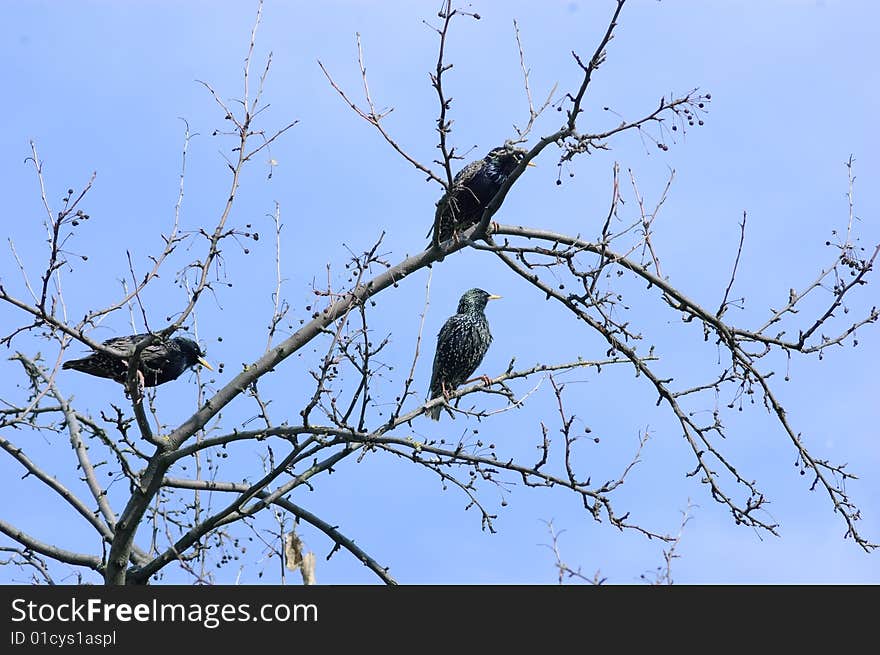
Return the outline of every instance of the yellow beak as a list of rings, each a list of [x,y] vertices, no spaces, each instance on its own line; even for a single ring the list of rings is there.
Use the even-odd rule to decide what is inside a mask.
[[[200,357],[197,359],[197,363],[211,371],[214,371],[213,367],[204,359],[204,358]]]
[[[500,299],[503,297],[499,295],[489,295],[488,299],[491,300]]]
[[[527,164],[527,167],[536,167],[536,164],[531,161],[530,160]]]

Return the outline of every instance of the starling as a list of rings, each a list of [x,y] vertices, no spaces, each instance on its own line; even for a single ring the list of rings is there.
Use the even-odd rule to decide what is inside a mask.
[[[158,386],[177,378],[187,369],[197,364],[213,370],[210,364],[203,359],[203,354],[197,343],[185,337],[177,337],[170,339],[158,338],[141,352],[139,363],[139,384],[146,387]],[[112,379],[122,384],[126,382],[128,366],[127,358],[111,356],[99,351],[95,352],[85,358],[65,361],[62,366],[63,369],[72,369],[92,375]],[[136,334],[130,336],[116,337],[104,341],[103,345],[131,356],[138,343],[150,334]]]
[[[451,189],[445,193],[437,204],[434,224],[439,224],[439,242],[445,241],[479,223],[485,209],[505,181],[527,153],[524,149],[507,146],[501,146],[491,150],[484,159],[471,162],[455,175]]]
[[[456,314],[447,319],[438,334],[429,394],[429,400],[440,396],[447,397],[449,393],[468,380],[480,364],[488,349],[492,338],[484,311],[487,301],[501,297],[492,295],[481,289],[475,288],[464,293],[460,299]],[[431,418],[439,421],[441,406],[437,405],[430,410]]]

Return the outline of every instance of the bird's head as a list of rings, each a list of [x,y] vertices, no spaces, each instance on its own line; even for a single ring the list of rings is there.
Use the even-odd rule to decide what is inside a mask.
[[[462,295],[459,302],[457,313],[462,314],[477,312],[482,312],[489,300],[500,299],[501,296],[491,294],[479,288],[475,288],[469,290]]]
[[[487,163],[498,175],[504,178],[508,177],[516,167],[524,158],[528,151],[524,149],[506,145],[492,149],[488,154],[485,159]],[[534,166],[533,162],[529,162],[528,166]]]
[[[198,344],[193,340],[183,337],[177,337],[175,340],[186,359],[188,367],[198,364],[212,371],[214,370],[210,363],[204,359],[204,354]]]

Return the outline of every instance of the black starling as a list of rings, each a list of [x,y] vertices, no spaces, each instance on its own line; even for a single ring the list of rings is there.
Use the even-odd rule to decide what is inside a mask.
[[[481,289],[475,288],[464,293],[460,299],[456,314],[447,319],[438,334],[429,394],[429,400],[440,396],[447,397],[449,393],[468,380],[480,364],[488,349],[492,338],[484,311],[487,301],[501,297],[492,295]],[[431,418],[439,421],[441,406],[437,405],[430,410]]]
[[[485,209],[505,181],[527,153],[524,149],[507,146],[493,148],[483,159],[469,163],[455,175],[451,190],[447,190],[437,204],[434,225],[439,220],[439,242],[445,241],[479,223]]]
[[[149,387],[160,385],[175,379],[187,369],[197,364],[213,370],[210,364],[203,359],[203,354],[197,343],[185,337],[176,337],[171,339],[158,338],[141,352],[139,363],[139,382],[142,386]],[[129,361],[123,357],[114,357],[97,350],[85,358],[65,361],[62,366],[63,369],[72,369],[92,375],[112,379],[125,385]],[[103,345],[131,356],[137,344],[150,334],[136,334],[130,336],[116,337],[104,341]]]

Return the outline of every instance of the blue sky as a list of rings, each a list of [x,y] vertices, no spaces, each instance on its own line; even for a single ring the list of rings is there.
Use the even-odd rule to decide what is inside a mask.
[[[574,160],[557,186],[556,152],[550,147],[514,187],[495,220],[596,236],[608,207],[612,164],[631,170],[649,204],[660,195],[673,168],[676,177],[654,228],[664,274],[690,297],[715,309],[730,275],[743,211],[748,213],[748,231],[736,288],[749,302],[729,319],[752,328],[834,259],[824,242],[847,223],[847,158],[855,157],[856,230],[865,248],[880,243],[876,116],[880,105],[876,3],[847,1],[685,2],[631,1],[587,96],[584,119],[591,130],[608,129],[619,121],[604,106],[631,120],[654,109],[660,97],[699,88],[713,95],[704,126],[688,130],[664,153],[629,132],[610,141],[611,149]],[[46,258],[41,206],[27,140],[36,141],[52,200],[98,175],[84,207],[91,216],[68,245],[89,258],[65,278],[65,299],[72,318],[116,299],[128,270],[126,249],[142,273],[174,216],[185,118],[194,136],[189,146],[181,224],[187,230],[213,225],[227,194],[226,141],[210,135],[225,122],[200,79],[226,99],[240,97],[242,70],[256,2],[30,2],[7,6],[0,31],[7,119],[0,141],[6,229],[26,265],[35,272]],[[436,22],[437,2],[269,2],[258,33],[255,61],[273,53],[262,126],[270,131],[297,119],[299,123],[246,171],[231,222],[256,226],[263,238],[246,253],[227,244],[223,272],[232,284],[200,304],[196,331],[212,362],[225,364],[214,389],[263,352],[275,277],[271,214],[277,201],[281,210],[283,289],[296,318],[309,315],[312,283],[324,284],[328,262],[337,289],[347,280],[341,265],[349,252],[368,249],[384,230],[383,248],[392,263],[422,249],[440,190],[400,157],[337,97],[315,62],[319,59],[353,97],[362,98],[355,35],[361,34],[372,95],[378,107],[394,107],[385,126],[420,161],[434,159],[436,98],[427,76],[436,62],[436,37],[421,20]],[[585,468],[598,478],[616,476],[646,428],[652,436],[616,504],[650,527],[673,532],[689,502],[695,505],[672,568],[680,583],[879,583],[880,561],[843,538],[845,527],[825,497],[798,474],[788,438],[759,406],[725,414],[727,453],[767,494],[780,538],[741,528],[688,473],[694,456],[646,386],[622,369],[567,374],[572,407],[601,443],[582,448]],[[512,488],[503,508],[497,488],[483,487],[482,496],[498,510],[497,534],[485,533],[464,498],[407,462],[372,456],[346,465],[294,500],[343,530],[404,583],[555,583],[556,577],[545,520],[565,531],[558,542],[567,563],[617,583],[636,583],[662,562],[661,544],[593,521],[576,499],[563,492]],[[519,24],[534,97],[570,90],[580,79],[570,51],[589,58],[614,8],[610,0],[585,2],[473,2],[481,21],[457,21],[448,43],[454,144],[475,158],[512,135],[527,113],[512,20]],[[791,382],[776,385],[790,418],[816,455],[844,463],[861,478],[846,487],[863,511],[862,534],[880,542],[880,456],[875,365],[880,359],[880,334],[870,326],[859,333],[859,344],[791,362]],[[505,297],[487,309],[495,340],[480,370],[499,374],[514,355],[520,364],[602,357],[605,343],[521,284],[493,257],[465,250],[434,266],[417,385],[427,388],[434,336],[464,290],[475,285]],[[686,327],[644,288],[622,282],[632,314],[664,360],[659,369],[684,380],[710,369],[717,355],[697,326]],[[0,459],[5,497],[27,499],[5,505],[2,517],[43,538],[92,552],[98,547],[91,533],[7,459]],[[373,330],[390,338],[383,391],[390,401],[411,360],[429,274],[423,270],[378,297]],[[527,407],[476,426],[464,420],[414,423],[416,437],[462,434],[471,428],[513,453],[532,455],[538,422],[554,408],[547,380]],[[295,420],[310,383],[306,372],[312,349],[286,361],[264,382],[280,418]],[[323,560],[332,544],[306,528],[301,535],[319,557],[317,580],[324,583],[374,583],[375,577],[345,552]],[[117,386],[65,371],[61,387],[94,413],[125,400]],[[162,421],[172,426],[191,415],[196,398],[195,376],[188,374],[157,391]],[[76,485],[72,454],[61,436],[16,435],[41,462]],[[172,275],[193,253],[181,253],[145,300],[156,326],[185,300]],[[219,477],[234,480],[261,474],[262,445],[255,442],[222,463]],[[276,568],[254,558],[245,567],[217,571],[217,582],[271,580]],[[22,295],[21,275],[7,247],[0,261],[2,283]],[[128,332],[129,313],[120,311],[93,333],[101,339]],[[20,394],[17,364],[3,360],[2,399]],[[229,407],[220,420],[231,428],[255,413],[243,400]],[[533,136],[555,131],[561,115],[548,110]],[[874,282],[857,295],[858,307],[878,303]],[[0,313],[3,335],[21,323],[8,307]],[[33,355],[41,343],[22,338],[14,346]],[[111,496],[121,509],[126,491],[118,483]],[[0,568],[0,581],[21,580],[23,575]]]

